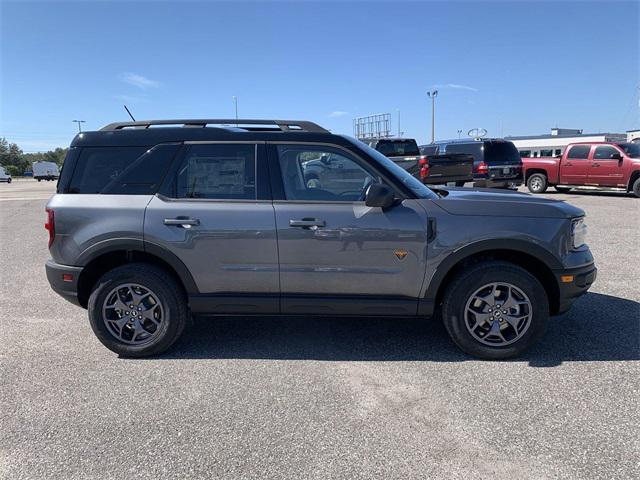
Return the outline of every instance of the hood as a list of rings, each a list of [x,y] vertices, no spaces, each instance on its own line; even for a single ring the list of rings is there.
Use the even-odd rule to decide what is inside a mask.
[[[553,218],[572,218],[584,215],[584,211],[563,201],[550,199],[525,193],[514,192],[509,190],[456,188],[443,188],[439,190],[443,197],[433,201],[437,205],[449,213],[455,215],[483,216],[522,217]]]

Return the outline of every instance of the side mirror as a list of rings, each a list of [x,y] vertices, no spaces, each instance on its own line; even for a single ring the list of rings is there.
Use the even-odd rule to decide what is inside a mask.
[[[618,160],[622,160],[623,158],[621,154],[617,152],[611,155],[611,159]]]
[[[379,207],[383,209],[387,208],[393,205],[394,201],[394,194],[389,188],[381,184],[371,184],[367,190],[365,197],[365,204],[369,207]]]

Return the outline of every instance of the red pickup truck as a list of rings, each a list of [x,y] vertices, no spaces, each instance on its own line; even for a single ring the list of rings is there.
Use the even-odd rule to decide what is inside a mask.
[[[544,193],[549,186],[553,186],[558,192],[567,192],[573,187],[586,186],[623,189],[628,192],[632,192],[636,197],[640,197],[640,143],[617,143],[595,142],[593,143],[576,143],[568,145],[561,157],[522,158],[525,182],[532,193]]]

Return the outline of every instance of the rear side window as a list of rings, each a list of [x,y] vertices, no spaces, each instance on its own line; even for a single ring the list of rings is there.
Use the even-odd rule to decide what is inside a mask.
[[[389,157],[400,156],[416,156],[420,154],[417,144],[415,140],[381,140],[376,146],[376,150],[377,150],[384,155]]]
[[[590,149],[590,145],[574,145],[569,151],[567,158],[572,159],[587,159],[589,155]]]
[[[123,173],[137,158],[147,151],[147,147],[85,147],[81,152],[77,160],[67,193],[93,194],[102,193],[104,188]]]
[[[191,146],[186,156],[179,167],[173,180],[173,195],[177,198],[228,199],[256,199],[256,144],[204,144]]]
[[[460,153],[469,154],[474,157],[474,161],[478,161],[483,159],[482,148],[482,143],[452,143],[446,145],[445,153],[449,154],[452,153]]]
[[[172,160],[182,144],[174,143],[172,144],[160,144],[145,152],[131,164],[125,168],[123,172],[105,186],[101,193],[110,194],[154,194],[157,190]]]

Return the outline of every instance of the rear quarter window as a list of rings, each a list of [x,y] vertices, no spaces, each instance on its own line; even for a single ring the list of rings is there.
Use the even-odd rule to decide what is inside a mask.
[[[68,188],[66,193],[89,194],[102,193],[103,189],[122,174],[137,158],[147,151],[147,147],[84,147],[80,153]]]

